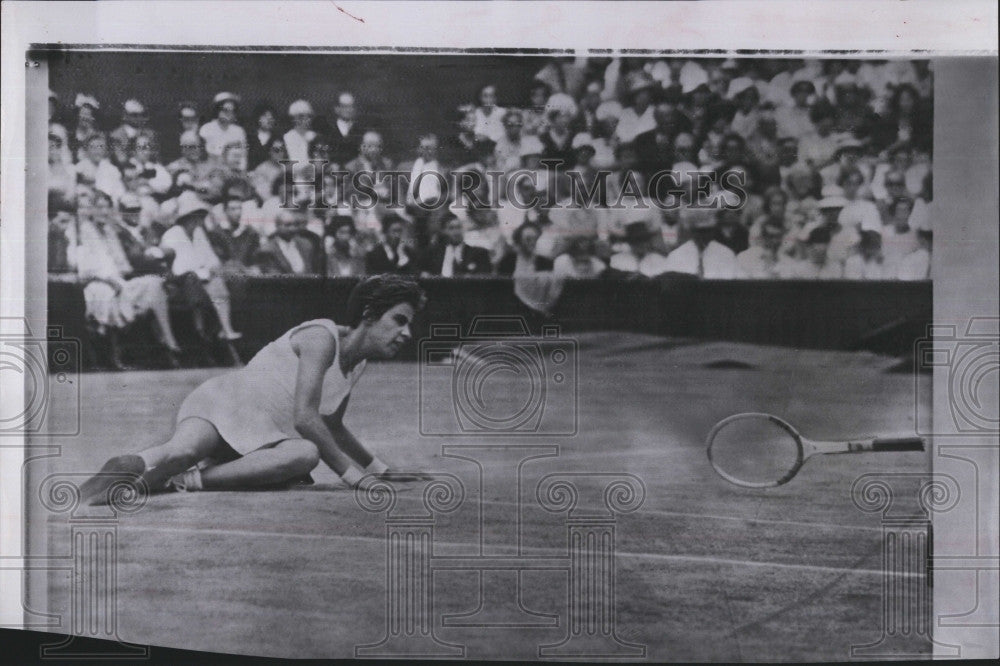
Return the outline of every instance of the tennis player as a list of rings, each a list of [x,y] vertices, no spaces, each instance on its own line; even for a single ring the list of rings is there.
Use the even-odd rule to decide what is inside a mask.
[[[180,407],[173,436],[167,442],[136,453],[112,457],[97,474],[81,486],[82,500],[92,504],[108,503],[108,490],[125,474],[141,475],[150,490],[255,490],[306,478],[321,459],[350,487],[356,487],[366,474],[388,474],[388,467],[364,447],[342,422],[351,390],[363,372],[368,359],[391,359],[411,337],[411,322],[426,300],[422,289],[411,278],[388,274],[366,278],[353,289],[348,300],[348,328],[323,318],[302,323],[261,349],[243,369],[211,378],[189,394]]]

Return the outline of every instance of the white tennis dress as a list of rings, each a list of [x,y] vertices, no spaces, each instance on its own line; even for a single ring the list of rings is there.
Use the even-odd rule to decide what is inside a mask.
[[[299,359],[292,347],[290,339],[295,332],[313,326],[321,326],[330,331],[338,344],[334,361],[324,376],[320,407],[321,415],[333,414],[347,396],[363,372],[367,362],[362,361],[345,377],[339,365],[340,342],[337,325],[329,319],[318,319],[305,322],[293,328],[258,352],[243,369],[212,378],[199,386],[182,403],[177,418],[177,423],[189,417],[199,417],[212,423],[222,437],[234,450],[242,455],[282,440],[303,437],[294,427],[294,398]]]

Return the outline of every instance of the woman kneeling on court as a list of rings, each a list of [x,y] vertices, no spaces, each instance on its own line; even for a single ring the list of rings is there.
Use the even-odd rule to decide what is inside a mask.
[[[343,418],[351,389],[361,375],[368,359],[391,359],[411,337],[411,320],[426,300],[422,289],[411,278],[388,274],[367,278],[353,289],[348,302],[349,329],[326,319],[311,320],[295,327],[260,350],[243,369],[212,378],[194,390],[181,405],[174,434],[166,443],[132,454],[113,457],[81,489],[82,500],[93,504],[108,503],[108,490],[126,474],[140,475],[150,490],[228,490],[261,488],[305,478],[321,459],[349,486],[355,487],[365,474],[387,474],[387,466],[371,454],[344,425]]]

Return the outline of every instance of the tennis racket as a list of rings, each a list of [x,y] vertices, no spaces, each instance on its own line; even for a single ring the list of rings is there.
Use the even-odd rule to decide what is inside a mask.
[[[806,439],[788,423],[778,417],[764,413],[741,413],[726,418],[716,424],[707,436],[707,452],[710,463],[717,474],[731,483],[746,488],[766,488],[780,486],[791,480],[801,469],[806,461],[815,455],[878,452],[924,451],[926,442],[920,437],[879,438],[848,441],[819,441]]]

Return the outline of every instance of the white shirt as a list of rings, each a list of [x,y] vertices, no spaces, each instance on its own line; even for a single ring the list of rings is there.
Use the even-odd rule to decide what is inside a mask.
[[[92,181],[94,188],[111,196],[115,204],[125,191],[121,172],[108,159],[104,159],[97,165],[85,158],[75,165],[76,173],[83,176],[85,180]]]
[[[620,117],[615,133],[621,142],[624,143],[633,141],[638,135],[656,128],[656,123],[653,114],[653,106],[649,105],[644,113],[640,117],[636,112],[634,108],[630,107],[624,109]]]
[[[841,211],[838,216],[838,222],[845,229],[868,231],[882,231],[882,220],[878,209],[874,202],[862,199],[857,199],[848,203]]]
[[[931,254],[926,248],[920,248],[904,257],[899,263],[897,275],[898,279],[903,280],[923,280],[930,279],[931,263]]]
[[[667,257],[655,252],[650,252],[643,256],[640,261],[631,250],[614,254],[610,260],[610,268],[625,272],[636,272],[648,277],[653,277],[664,273],[670,270]]]
[[[588,268],[584,271],[578,270],[573,258],[568,254],[563,254],[554,259],[553,272],[554,275],[568,278],[578,278],[595,277],[599,275],[604,271],[605,267],[604,263],[596,257],[589,257]]]
[[[174,275],[182,275],[188,272],[193,272],[203,280],[209,280],[212,269],[220,266],[221,262],[212,247],[205,232],[200,226],[196,227],[190,237],[182,226],[178,225],[172,227],[165,232],[160,243],[160,247],[174,249],[175,255],[171,270]]]
[[[293,239],[285,240],[279,237],[275,236],[275,240],[278,247],[288,262],[293,272],[297,274],[305,272],[305,262]]]
[[[244,129],[240,125],[232,124],[225,128],[216,120],[212,120],[201,127],[198,134],[205,140],[205,149],[208,154],[215,157],[221,157],[225,146],[231,143],[239,142],[246,145],[246,134]]]
[[[449,243],[445,249],[441,272],[441,277],[453,277],[455,270],[455,263],[461,261],[462,247],[461,245],[456,246]]]
[[[847,279],[860,280],[880,280],[892,277],[885,269],[883,262],[876,260],[868,261],[860,254],[853,254],[846,259],[844,266],[844,272],[843,277]]]
[[[290,129],[283,137],[289,159],[298,162],[307,162],[309,158],[309,143],[315,138],[316,134],[313,130],[307,131],[305,135],[301,134],[295,129]]]
[[[794,260],[780,252],[776,257],[765,248],[758,245],[750,247],[736,256],[736,261],[744,276],[753,279],[784,279],[794,277],[796,268]]]
[[[693,240],[689,240],[678,247],[668,255],[666,263],[666,271],[686,273],[712,279],[734,279],[744,277],[736,259],[735,254],[727,247],[713,240],[709,242],[704,251],[700,251]]]
[[[418,158],[414,163],[411,173],[407,196],[408,201],[413,203],[422,202],[426,204],[430,204],[438,201],[441,195],[441,187],[442,179],[436,176],[424,176],[419,182],[419,191],[415,191],[418,178],[422,173],[436,172],[441,173],[438,161],[434,160],[426,163],[422,158]]]
[[[474,132],[477,135],[482,135],[487,137],[495,142],[499,142],[505,133],[502,121],[502,117],[507,111],[503,108],[495,106],[489,116],[484,113],[482,108],[477,108],[475,111],[476,122]]]
[[[337,127],[339,132],[342,137],[346,138],[350,133],[354,125],[354,121],[348,121],[338,118],[336,122]]]

